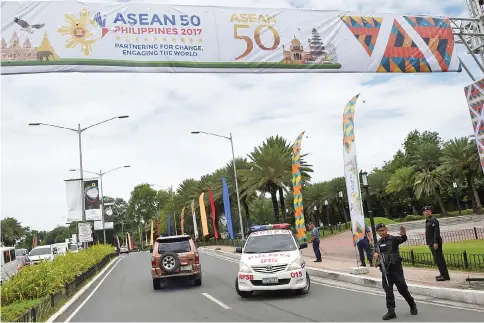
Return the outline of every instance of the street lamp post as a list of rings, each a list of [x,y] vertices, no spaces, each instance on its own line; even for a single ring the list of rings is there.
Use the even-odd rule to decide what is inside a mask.
[[[328,200],[325,200],[324,203],[326,211],[326,216],[328,227],[330,227],[331,233],[333,233],[333,229],[330,223],[329,212],[329,204]]]
[[[368,181],[367,172],[360,171],[360,175],[361,181],[365,190],[367,206],[367,211],[370,219],[371,229],[373,237],[373,241],[376,242],[377,240],[375,227],[372,209],[371,200],[369,192],[369,188]]]
[[[29,123],[29,126],[46,126],[63,129],[72,131],[78,134],[79,158],[79,168],[81,184],[81,202],[82,222],[86,222],[85,211],[84,191],[83,188],[83,170],[82,147],[82,133],[87,130],[98,125],[111,121],[115,119],[124,119],[130,117],[126,115],[121,115],[123,116],[118,116],[96,123],[82,129],[79,122],[77,129],[50,124],[42,123]],[[87,250],[87,243],[84,243],[84,246]]]
[[[458,186],[456,182],[453,182],[453,186],[455,193],[456,200],[458,208],[459,214],[460,217],[462,214],[461,208],[459,200],[458,191]]]
[[[243,223],[241,211],[240,198],[238,184],[238,179],[236,167],[235,162],[235,157],[234,150],[232,133],[231,132],[229,137],[212,133],[210,133],[202,131],[193,131],[190,133],[195,134],[203,134],[224,138],[230,140],[231,146],[232,151],[233,165],[235,180],[236,192],[237,198],[238,210],[240,225],[240,227],[241,237],[243,241],[245,238],[244,236]]]
[[[103,237],[104,244],[106,244],[105,220],[104,217],[104,199],[103,188],[103,184],[102,180],[103,176],[110,172],[123,168],[127,168],[132,167],[129,165],[125,165],[110,170],[103,173],[100,169],[99,173],[90,171],[83,170],[84,173],[90,173],[99,176],[100,188],[101,213],[102,217],[101,219],[102,223]],[[78,169],[70,169],[70,171],[78,171]]]

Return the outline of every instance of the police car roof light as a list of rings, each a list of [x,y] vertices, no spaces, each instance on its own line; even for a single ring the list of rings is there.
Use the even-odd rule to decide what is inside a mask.
[[[284,223],[282,224],[275,224],[259,225],[255,225],[250,228],[251,233],[252,232],[257,231],[262,231],[276,229],[288,229],[290,228],[290,224]]]
[[[287,223],[283,223],[281,224],[274,224],[273,227],[275,229],[290,229],[291,225]]]

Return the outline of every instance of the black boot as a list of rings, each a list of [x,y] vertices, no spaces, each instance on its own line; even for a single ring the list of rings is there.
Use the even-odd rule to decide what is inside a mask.
[[[389,320],[397,318],[397,317],[395,313],[394,309],[388,309],[388,312],[381,318],[384,320]]]
[[[415,302],[412,303],[414,304],[410,304],[410,311],[411,315],[417,315],[418,313],[417,307]]]

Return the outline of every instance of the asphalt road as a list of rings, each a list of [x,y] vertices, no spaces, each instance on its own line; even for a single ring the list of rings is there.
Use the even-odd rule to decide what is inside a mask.
[[[238,267],[236,263],[201,253],[203,276],[202,286],[196,287],[187,284],[173,285],[158,291],[153,290],[150,272],[150,254],[145,252],[126,255],[98,281],[56,321],[63,322],[70,317],[70,322],[106,322],[116,321],[120,322],[209,321],[225,322],[232,321],[286,322],[293,321],[379,321],[386,311],[384,296],[341,289],[313,283],[309,294],[302,296],[284,293],[257,295],[249,299],[242,299],[236,294],[234,285]],[[405,301],[397,299],[397,319],[392,321],[437,322],[482,322],[483,313],[469,310],[445,307],[424,303],[418,303],[419,315],[410,316],[408,306]]]

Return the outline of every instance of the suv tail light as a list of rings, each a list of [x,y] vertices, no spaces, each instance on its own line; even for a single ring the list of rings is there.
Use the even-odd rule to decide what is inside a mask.
[[[195,253],[195,264],[199,264],[199,254],[197,253]]]
[[[151,261],[152,267],[155,268],[156,266],[156,258],[153,256],[152,255]]]

